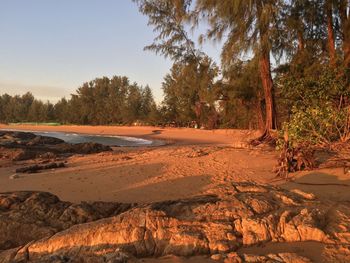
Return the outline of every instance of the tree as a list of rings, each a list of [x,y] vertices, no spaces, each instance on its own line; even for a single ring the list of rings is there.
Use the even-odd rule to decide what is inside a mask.
[[[66,98],[61,98],[54,106],[54,117],[53,119],[61,123],[65,123],[66,124],[70,122],[70,117],[69,117],[72,113],[69,112],[68,105],[68,100],[67,102]]]
[[[216,111],[214,103],[217,99],[215,95],[215,79],[218,75],[218,68],[209,57],[204,57],[199,60],[196,59],[178,62],[173,64],[169,74],[165,76],[162,86],[164,94],[164,99],[163,104],[167,110],[167,116],[178,125],[184,126],[188,126],[194,119],[199,125],[208,127],[212,126],[215,127],[217,123],[213,119],[216,115]]]
[[[262,138],[266,138],[270,137],[270,130],[275,129],[277,125],[273,90],[274,89],[271,71],[270,54],[273,49],[276,35],[279,30],[277,20],[282,5],[281,1],[263,0],[254,0],[250,1],[242,0],[224,0],[220,1],[206,0],[197,0],[197,10],[204,14],[210,25],[207,37],[221,40],[226,32],[228,35],[222,51],[223,64],[228,64],[233,60],[238,58],[242,53],[249,52],[253,52],[255,57],[259,58],[259,71],[264,92],[265,106],[265,131]]]
[[[185,25],[189,18],[189,10],[192,0],[164,0],[160,1],[154,0],[132,0],[137,3],[141,13],[148,16],[148,25],[153,26],[154,30],[158,34],[151,45],[145,47],[145,50],[150,50],[170,58],[175,61],[191,59],[201,55],[201,52],[195,49],[193,41],[189,38],[185,29]]]
[[[263,106],[263,92],[259,73],[258,60],[254,57],[252,60],[246,61],[237,60],[228,67],[224,69],[223,73],[224,83],[219,90],[219,96],[222,102],[224,112],[223,117],[225,122],[229,121],[234,127],[241,128],[257,128],[263,131],[264,129]]]
[[[216,112],[213,106],[213,97],[208,102],[209,96],[208,90],[212,89],[213,73],[217,76],[216,67],[204,53],[195,48],[194,42],[189,38],[185,28],[189,22],[191,14],[190,9],[192,0],[167,0],[163,1],[145,0],[136,1],[137,2],[140,12],[148,16],[149,20],[148,24],[154,27],[154,31],[158,34],[153,43],[144,49],[151,50],[161,54],[174,60],[174,64],[170,74],[166,76],[163,85],[163,89],[165,93],[164,109],[168,109],[166,115],[173,118],[179,124],[184,125],[189,123],[195,119],[198,123],[205,123],[205,112],[210,113],[214,116]]]

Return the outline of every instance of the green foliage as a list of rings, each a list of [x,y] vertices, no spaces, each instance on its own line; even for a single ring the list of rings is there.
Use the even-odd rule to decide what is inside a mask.
[[[238,60],[224,68],[223,74],[224,82],[218,87],[221,87],[217,90],[221,103],[221,122],[223,127],[250,128],[263,128],[262,103],[262,93],[263,93],[260,79],[258,65],[258,61],[255,57],[254,59],[247,61]]]
[[[202,53],[195,49],[193,41],[189,38],[185,28],[185,26],[188,21],[190,16],[189,10],[192,0],[164,0],[160,1],[148,0],[134,0],[138,5],[140,12],[149,17],[148,25],[153,26],[154,32],[158,34],[151,45],[145,47],[145,50],[150,50],[163,55],[169,57],[175,61],[184,60],[197,57]]]
[[[29,92],[21,96],[17,95],[15,96],[11,96],[7,94],[3,94],[0,98],[0,121],[5,123],[12,122],[33,122],[31,121],[40,122],[48,122],[54,120],[54,106],[49,102],[43,103],[42,101],[36,100],[32,94]]]
[[[310,75],[300,78],[296,78],[287,74],[279,78],[279,88],[286,104],[290,109],[290,120],[283,125],[282,134],[288,133],[288,138],[292,147],[306,143],[311,145],[328,146],[333,142],[342,141],[346,141],[350,139],[349,106],[348,98],[350,94],[342,77],[332,70],[326,67],[321,67],[318,74]]]
[[[215,89],[215,79],[218,75],[218,67],[207,57],[201,57],[203,58],[189,60],[182,62],[175,63],[171,69],[171,72],[165,76],[164,81],[162,85],[164,93],[163,109],[165,118],[169,121],[174,121],[177,125],[184,126],[188,126],[192,121],[196,121],[198,125],[208,127],[214,127],[217,125],[217,121],[213,119],[217,115],[214,103],[216,102]]]
[[[268,52],[273,49],[277,51],[275,43],[281,34],[279,17],[281,11],[284,6],[284,1],[278,0],[222,0],[218,1],[202,0],[196,0],[196,12],[201,14],[198,19],[204,16],[208,21],[210,26],[206,35],[208,39],[217,39],[225,41],[222,51],[222,59],[225,64],[231,62],[232,59],[237,59],[243,53],[247,53],[252,51],[256,57],[262,52]]]

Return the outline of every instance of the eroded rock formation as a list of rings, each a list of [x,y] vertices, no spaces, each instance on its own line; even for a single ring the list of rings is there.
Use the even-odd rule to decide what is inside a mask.
[[[51,236],[56,233],[77,224],[85,223],[119,214],[131,208],[134,204],[128,204],[101,202],[86,202],[79,204],[74,204],[67,202],[60,201],[56,196],[45,192],[14,192],[10,193],[0,193],[0,250],[12,248],[27,244],[29,242]]]
[[[296,261],[290,260],[293,254],[283,253],[261,257],[261,261],[254,261],[254,256],[234,254],[240,247],[272,242],[293,242],[314,241],[321,242],[330,246],[339,245],[345,246],[350,245],[350,208],[348,204],[321,203],[314,196],[298,191],[287,191],[271,186],[248,183],[236,183],[222,195],[207,195],[181,200],[162,202],[136,206],[106,203],[95,203],[75,205],[59,201],[57,197],[47,193],[10,193],[0,195],[0,237],[2,249],[8,249],[0,253],[0,262],[124,262],[128,257],[131,261],[141,257],[156,257],[170,254],[180,256],[207,255],[221,255],[216,258],[228,262],[310,262],[302,256]]]
[[[88,154],[113,150],[108,146],[103,145],[96,143],[85,143],[73,144],[67,143],[60,139],[51,137],[35,135],[35,134],[28,132],[6,131],[0,131],[0,158],[9,159],[15,161],[23,161],[37,158],[52,159],[60,155],[75,154]]]

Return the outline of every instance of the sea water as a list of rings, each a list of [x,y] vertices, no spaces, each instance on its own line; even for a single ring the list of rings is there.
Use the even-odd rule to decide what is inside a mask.
[[[127,136],[107,135],[85,134],[64,132],[38,131],[34,131],[11,129],[2,129],[4,130],[24,132],[30,132],[36,135],[52,137],[60,139],[68,143],[74,143],[72,144],[91,142],[97,143],[110,146],[131,147],[151,146],[162,145],[163,143],[158,140],[147,140],[147,139],[131,137]]]

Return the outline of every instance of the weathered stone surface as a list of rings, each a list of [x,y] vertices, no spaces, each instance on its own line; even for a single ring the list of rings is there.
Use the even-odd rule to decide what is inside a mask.
[[[44,164],[41,165],[37,164],[23,167],[15,169],[16,173],[35,173],[42,170],[53,169],[65,167],[65,163],[63,162],[53,162]]]
[[[11,193],[0,193],[0,250],[16,247],[37,239],[50,236],[57,232],[70,227],[74,225],[92,221],[110,216],[116,215],[130,208],[132,205],[128,204],[96,202],[90,203],[72,204],[68,202],[62,202],[55,196],[49,193],[41,192],[15,192]]]
[[[258,263],[266,262],[267,263],[281,263],[279,262],[288,263],[310,263],[312,262],[308,259],[304,257],[298,255],[294,253],[280,253],[276,254],[271,254],[264,256],[259,256],[255,255],[245,254],[241,257],[242,261],[236,261],[237,262]],[[225,261],[225,263],[232,262],[230,261]],[[236,262],[235,261],[231,261],[234,262]]]
[[[69,203],[59,201],[56,197],[47,193],[25,193],[3,194],[0,198],[0,216],[6,220],[6,224],[0,225],[0,240],[9,242],[2,248],[12,248],[17,245],[26,245],[15,250],[8,250],[0,253],[0,262],[19,262],[27,257],[33,262],[77,262],[72,259],[82,258],[84,262],[121,262],[127,257],[152,257],[172,254],[178,256],[211,255],[226,262],[309,262],[307,259],[288,252],[261,256],[251,255],[240,255],[233,253],[239,248],[269,242],[316,241],[328,244],[350,244],[348,239],[350,231],[350,206],[335,206],[331,203],[323,204],[317,200],[313,201],[298,194],[270,186],[244,183],[232,185],[234,194],[221,196],[209,195],[174,201],[161,202],[137,206],[132,208],[119,205],[101,203],[73,205]],[[32,239],[29,238],[30,228],[34,229]],[[118,259],[122,252],[124,259]],[[14,237],[10,232],[17,233]],[[16,230],[22,227],[21,231]]]

